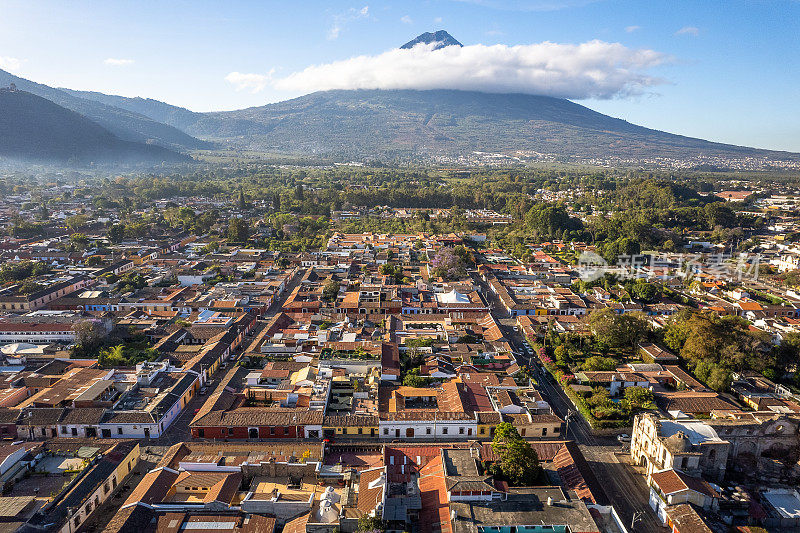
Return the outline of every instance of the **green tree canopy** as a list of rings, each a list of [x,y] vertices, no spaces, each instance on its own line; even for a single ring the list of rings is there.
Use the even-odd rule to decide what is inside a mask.
[[[505,422],[498,425],[495,430],[495,434],[492,443],[492,449],[498,459],[493,465],[503,477],[507,478],[510,484],[520,486],[532,485],[538,482],[542,472],[537,453],[520,435],[512,424]]]

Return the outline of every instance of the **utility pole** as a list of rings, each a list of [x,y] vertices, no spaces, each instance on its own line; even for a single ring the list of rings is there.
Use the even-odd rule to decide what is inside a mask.
[[[565,438],[569,437],[568,432],[569,434],[569,424],[574,415],[574,412],[570,409],[569,409],[565,418],[566,425],[565,428]]]
[[[634,527],[636,522],[640,520],[643,515],[643,512],[639,511],[635,511],[632,517],[631,526],[631,531],[635,531]]]

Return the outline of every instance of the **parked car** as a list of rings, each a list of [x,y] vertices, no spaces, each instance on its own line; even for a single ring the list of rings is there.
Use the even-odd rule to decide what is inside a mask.
[[[631,442],[631,436],[627,434],[621,434],[617,436],[617,440],[621,443],[627,443]]]

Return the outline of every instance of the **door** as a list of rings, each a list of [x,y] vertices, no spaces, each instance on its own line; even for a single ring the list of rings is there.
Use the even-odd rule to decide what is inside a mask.
[[[258,439],[259,437],[259,433],[258,428],[249,428],[248,433],[249,438],[254,439]]]
[[[400,436],[400,429],[396,429],[395,432],[395,437],[399,438]]]
[[[411,438],[415,437],[414,436],[414,428],[407,428],[406,431],[406,437]]]
[[[111,430],[109,429],[102,429],[102,437],[105,438],[110,438],[111,434]]]
[[[150,429],[148,428],[144,428],[144,437],[148,439],[150,438]]]

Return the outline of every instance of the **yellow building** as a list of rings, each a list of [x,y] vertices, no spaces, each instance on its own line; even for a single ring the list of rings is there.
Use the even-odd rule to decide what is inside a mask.
[[[342,437],[346,438],[375,437],[378,435],[378,417],[366,415],[333,415],[324,417],[323,426],[323,438]]]

